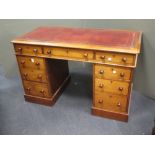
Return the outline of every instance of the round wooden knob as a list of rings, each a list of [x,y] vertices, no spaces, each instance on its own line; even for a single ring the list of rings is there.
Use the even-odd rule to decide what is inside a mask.
[[[22,65],[25,64],[25,60],[22,60],[21,63]]]
[[[31,88],[29,87],[25,89],[29,92],[31,91]]]
[[[24,76],[28,76],[28,74],[26,73],[23,74]]]
[[[42,79],[42,75],[40,73],[38,76],[39,79]]]
[[[39,66],[41,64],[38,62],[36,62],[36,65]]]
[[[18,51],[21,52],[22,52],[22,48],[18,48]]]
[[[127,60],[126,56],[125,58],[124,56],[122,59],[123,62],[126,62]]]
[[[123,87],[119,87],[119,90],[122,91],[123,91]]]
[[[105,56],[103,55],[99,57],[102,59],[105,59]]]
[[[47,54],[51,54],[52,52],[53,51],[49,50],[48,49]]]
[[[120,72],[120,76],[123,77],[126,75],[122,72],[121,74]]]
[[[102,88],[103,88],[104,85],[103,84],[99,84],[99,87]]]
[[[98,103],[101,103],[99,104],[103,103],[103,100],[98,100]]]
[[[34,49],[32,50],[36,53],[38,50],[39,49]]]
[[[99,72],[100,74],[104,74],[104,70],[100,70]]]
[[[39,91],[41,92],[40,93],[44,95],[45,91],[43,89]]]
[[[88,53],[85,53],[84,56],[85,58],[88,57]]]
[[[29,74],[25,73],[23,74],[23,75],[26,80],[28,75]]]
[[[118,107],[121,107],[121,103],[119,101],[117,104]]]

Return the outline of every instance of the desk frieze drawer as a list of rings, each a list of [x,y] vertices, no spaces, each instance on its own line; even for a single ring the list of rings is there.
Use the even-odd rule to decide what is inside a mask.
[[[17,56],[18,63],[20,67],[20,69],[30,69],[41,70],[45,70],[45,63],[43,58],[39,58],[27,56],[26,57],[24,56]]]
[[[119,112],[123,112],[127,113],[128,111],[128,96],[117,95],[109,93],[96,93],[95,95],[95,99],[94,106],[97,108],[105,110]]]
[[[40,54],[38,55],[42,54],[42,50],[41,46],[33,45],[26,45],[20,44],[16,44],[14,45],[16,54],[25,55],[30,55],[34,56]]]
[[[49,47],[45,47],[44,50],[44,54],[49,56],[52,57],[56,57],[69,59],[73,60],[71,59],[75,60],[73,59],[78,60],[78,59],[81,60],[87,61],[89,60],[93,60],[94,56],[94,55],[93,51],[83,50],[73,49],[57,48]]]
[[[115,81],[109,80],[97,79],[96,77],[95,82],[95,91],[102,92],[106,92],[122,95],[128,95],[130,84],[131,83],[125,82]]]
[[[44,54],[47,56],[51,57],[55,56],[60,57],[68,57],[68,50],[64,48],[48,47],[44,47],[43,51],[44,49]]]
[[[130,81],[132,77],[132,69],[130,68],[117,67],[113,66],[103,65],[96,64],[94,65],[95,77],[98,78],[115,80]]]
[[[96,52],[96,58],[95,58],[97,62],[103,63],[116,65],[127,66],[135,66],[136,60],[136,55],[132,54],[125,54],[110,52]]]
[[[93,60],[93,57],[94,55],[92,51],[82,50],[76,50],[72,49],[68,51],[68,54],[70,58],[82,59],[86,61],[89,60]]]
[[[51,92],[49,91],[48,84],[33,82],[23,80],[25,81],[23,81],[25,93],[27,95],[37,96],[40,97],[47,98],[51,97]]]

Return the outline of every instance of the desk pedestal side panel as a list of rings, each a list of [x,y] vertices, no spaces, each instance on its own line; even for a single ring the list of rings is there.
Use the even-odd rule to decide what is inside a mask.
[[[25,93],[24,98],[25,96],[25,100],[31,102],[50,106],[54,104],[56,100],[60,95],[68,82],[70,78],[69,73],[68,65],[68,61],[65,60],[47,59],[36,57],[30,56],[16,55],[20,72]]]

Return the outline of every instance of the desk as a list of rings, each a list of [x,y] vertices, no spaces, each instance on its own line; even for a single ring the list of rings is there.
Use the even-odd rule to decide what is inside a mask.
[[[68,60],[84,62],[88,62],[93,64],[93,95],[92,114],[95,115],[123,121],[128,121],[132,83],[133,71],[136,66],[138,54],[140,53],[141,39],[142,34],[139,32],[123,30],[88,29],[53,27],[39,27],[33,31],[17,38],[12,41],[14,48],[22,80],[23,86],[25,92],[24,96],[26,101],[50,106],[54,104],[63,91],[70,79],[68,64]]]

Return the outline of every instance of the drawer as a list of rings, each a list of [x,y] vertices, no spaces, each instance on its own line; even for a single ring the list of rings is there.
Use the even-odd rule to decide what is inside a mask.
[[[16,44],[14,45],[15,49],[15,52],[18,54],[24,54],[33,55],[42,54],[42,48],[40,46],[32,45],[26,45]]]
[[[135,66],[135,58],[136,56],[132,54],[125,54],[110,52],[96,52],[96,61],[99,62],[109,64],[113,64],[125,66]]]
[[[94,65],[95,77],[99,78],[103,78],[108,79],[117,80],[130,81],[131,79],[132,73],[132,69],[130,68],[117,67],[105,65],[100,65],[96,64]]]
[[[55,57],[53,56],[57,57],[61,57],[71,59],[78,59],[87,61],[88,60],[92,60],[94,56],[93,51],[83,50],[70,49],[60,48],[45,47],[44,50],[44,54],[49,55],[47,56]]]
[[[17,56],[17,60],[21,70],[24,69],[30,69],[41,70],[45,70],[45,62],[43,58],[30,57],[26,56]]]
[[[45,72],[44,71],[36,70],[30,69],[32,70],[22,69],[21,72],[22,79],[25,80],[33,81],[47,83],[48,80]]]
[[[68,57],[68,50],[64,48],[57,48],[49,47],[45,47],[44,50],[44,54],[52,57],[53,56],[66,57]]]
[[[92,51],[82,50],[76,50],[72,49],[68,51],[68,55],[69,57],[74,59],[74,58],[78,59],[82,59],[87,61],[88,60],[93,60],[93,57],[94,55]]]
[[[128,97],[126,96],[118,95],[107,93],[96,93],[95,95],[94,102],[94,106],[97,108],[104,109],[109,111],[122,112],[127,112],[128,110]]]
[[[26,81],[25,80],[23,81],[25,93],[28,95],[37,96],[46,98],[51,97],[51,93],[48,88],[48,85],[46,84],[34,82]]]
[[[129,88],[130,84],[128,82],[124,82],[116,81],[109,80],[97,79],[96,77],[95,82],[95,91],[102,92],[107,92],[117,94],[124,95],[128,95]]]

